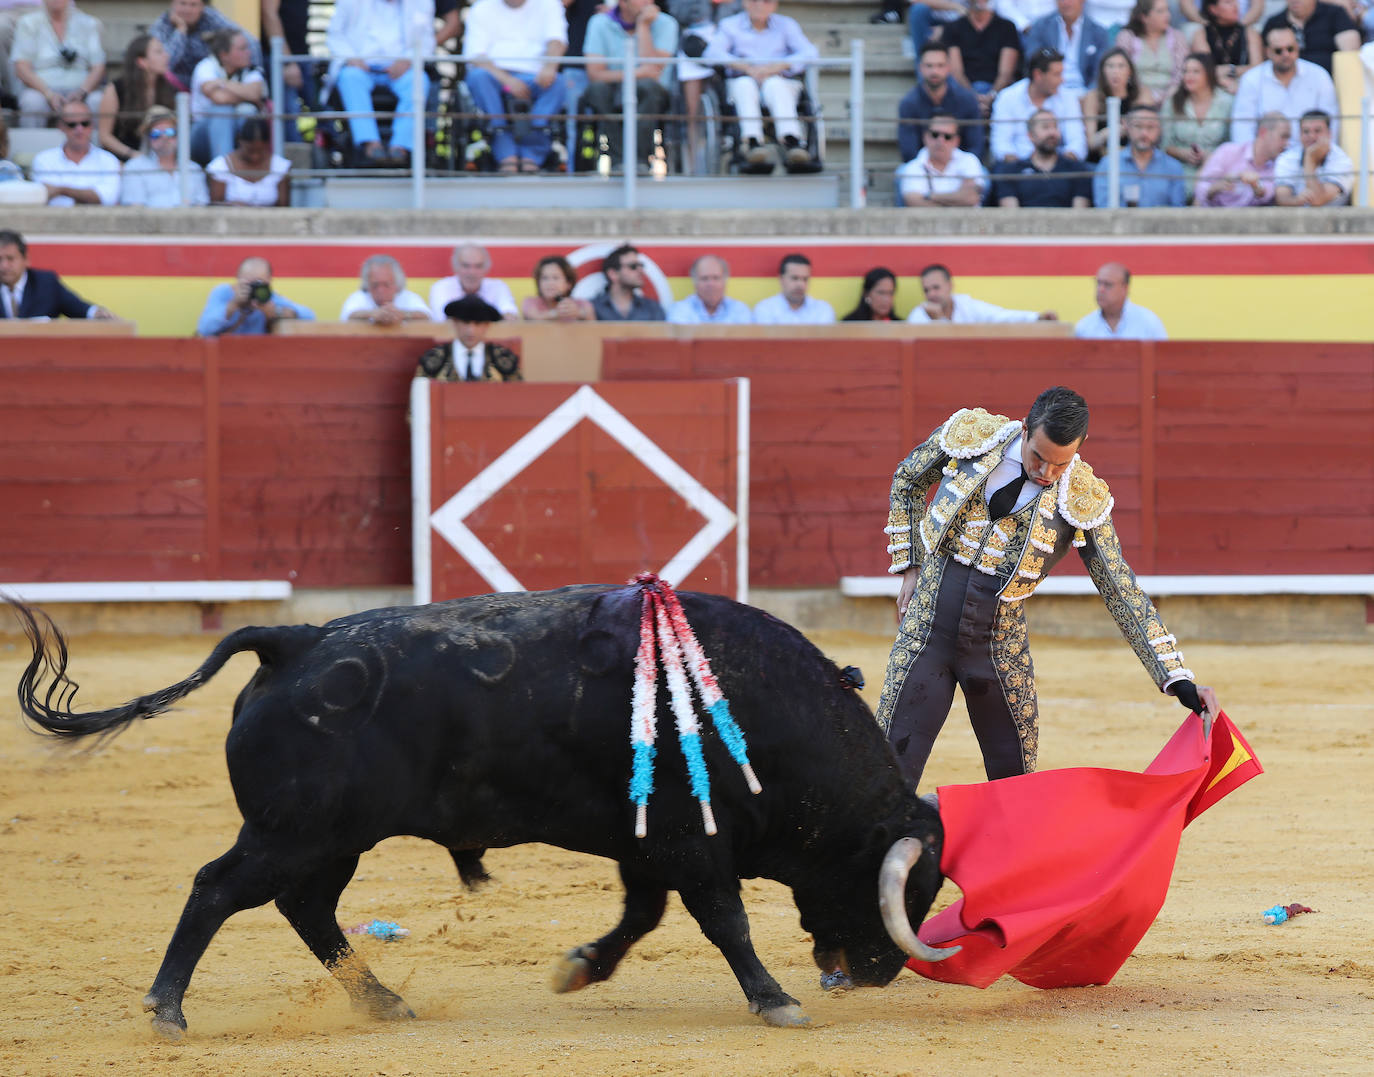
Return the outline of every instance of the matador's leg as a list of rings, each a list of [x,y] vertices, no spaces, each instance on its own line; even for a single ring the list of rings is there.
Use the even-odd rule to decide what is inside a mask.
[[[986,774],[989,780],[1029,773],[1035,770],[1038,750],[1038,707],[1033,665],[1029,649],[1024,613],[1018,608],[1001,603],[995,617],[986,658],[965,664],[959,671],[960,685],[964,693],[972,726],[983,754]]]
[[[952,648],[937,637],[927,642],[907,673],[893,709],[891,725],[888,735],[905,777],[913,789],[917,787],[936,738],[943,726],[951,706],[956,683],[952,659]]]

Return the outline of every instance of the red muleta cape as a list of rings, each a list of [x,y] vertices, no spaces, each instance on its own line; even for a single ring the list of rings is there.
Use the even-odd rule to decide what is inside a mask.
[[[1144,773],[1092,768],[1052,770],[977,784],[939,787],[940,812],[945,831],[941,870],[961,888],[964,897],[922,925],[918,937],[934,946],[962,945],[963,951],[937,964],[911,959],[907,967],[931,979],[986,988],[1005,973],[1031,986],[1042,988],[1100,985],[1110,981],[1152,924],[1164,902],[1183,828],[1214,803],[1263,770],[1247,742],[1224,714],[1218,716],[1207,741],[1199,715],[1189,716]]]

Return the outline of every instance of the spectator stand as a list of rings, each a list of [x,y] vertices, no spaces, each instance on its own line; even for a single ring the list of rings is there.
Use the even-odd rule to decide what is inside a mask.
[[[410,208],[448,209],[546,207],[552,204],[578,209],[713,209],[726,205],[736,208],[835,208],[845,203],[841,171],[833,168],[814,174],[752,177],[661,175],[643,183],[636,169],[624,169],[617,185],[602,173],[530,176],[429,174],[424,156],[416,153],[409,168]],[[367,209],[396,204],[396,180],[402,173],[395,170],[330,170],[316,174],[323,180],[322,203],[332,208]],[[820,97],[819,71],[832,69],[847,71],[850,77],[850,115],[863,121],[863,41],[855,40],[849,58],[821,58],[808,69],[814,100]],[[608,118],[623,125],[625,161],[647,157],[647,148],[638,146],[637,106],[631,81],[622,84],[622,116]],[[856,208],[864,204],[866,178],[862,163],[862,142],[850,143],[848,205]],[[269,58],[269,82],[275,92],[282,86],[282,64],[306,58],[287,55],[275,40]],[[480,122],[480,117],[458,110],[439,114],[449,118],[444,137],[456,144],[453,123]],[[468,62],[465,55],[425,57],[417,53],[409,58],[413,64]],[[418,86],[411,101],[397,103],[417,116],[428,114]],[[624,56],[607,62],[632,69],[637,63],[632,38]],[[284,127],[289,117],[274,115],[274,146],[284,145]],[[349,113],[331,110],[315,114],[317,121],[347,120]],[[825,136],[820,115],[811,117],[818,146],[823,147]],[[586,65],[585,57],[561,57],[562,64]],[[685,57],[665,59],[668,64],[693,63]],[[497,64],[511,58],[491,57]]]

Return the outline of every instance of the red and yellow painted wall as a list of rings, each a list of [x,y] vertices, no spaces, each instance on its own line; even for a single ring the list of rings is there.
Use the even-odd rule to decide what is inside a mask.
[[[1148,237],[918,240],[903,238],[744,240],[702,238],[644,241],[638,245],[652,262],[651,289],[662,301],[690,293],[689,266],[700,253],[720,253],[732,266],[731,295],[750,304],[776,292],[776,269],[782,254],[798,249],[813,260],[813,294],[829,301],[841,317],[858,299],[858,280],[870,267],[886,266],[899,276],[898,311],[904,315],[922,299],[917,274],[924,265],[939,261],[953,270],[957,290],[1012,308],[1056,310],[1062,319],[1078,319],[1094,307],[1093,275],[1104,261],[1121,261],[1133,272],[1132,299],[1161,315],[1173,339],[1264,341],[1374,341],[1374,305],[1367,296],[1374,263],[1374,239],[1363,237],[1205,237]],[[364,258],[379,251],[397,256],[409,276],[409,286],[423,296],[436,278],[449,274],[450,251],[460,237],[350,240],[284,238],[249,242],[197,237],[65,237],[29,235],[31,264],[59,271],[77,292],[136,322],[143,336],[190,336],[208,291],[217,283],[232,278],[238,263],[252,253],[270,257],[280,292],[311,307],[322,320],[336,320],[342,300],[357,287],[357,273]],[[506,280],[519,300],[533,291],[530,270],[539,257],[553,252],[570,256],[584,277],[597,274],[600,257],[612,242],[510,239],[482,238],[493,256],[493,275]]]

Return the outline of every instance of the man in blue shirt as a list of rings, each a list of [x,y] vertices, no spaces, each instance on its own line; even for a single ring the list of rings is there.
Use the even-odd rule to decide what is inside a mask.
[[[1146,207],[1182,207],[1186,205],[1186,193],[1183,168],[1179,162],[1158,149],[1161,133],[1159,110],[1151,106],[1138,106],[1129,113],[1125,126],[1129,144],[1119,152],[1120,170],[1118,206],[1125,208]],[[1112,159],[1105,155],[1096,167],[1093,182],[1094,205],[1099,208],[1108,208],[1110,201],[1109,167]]]
[[[660,118],[669,112],[674,70],[661,61],[677,54],[680,29],[676,21],[650,0],[621,0],[611,9],[593,15],[587,25],[583,51],[588,61],[585,71],[590,84],[583,97],[585,110],[597,116],[618,117],[622,112],[622,85],[625,78],[624,64],[607,63],[624,57],[627,38],[633,36],[638,63],[632,75],[636,89],[638,162],[627,162],[624,167],[635,168],[653,152],[653,129],[664,121]],[[614,165],[622,163],[623,121],[614,118],[603,125]]]
[[[898,142],[903,162],[914,159],[923,147],[924,122],[937,112],[950,114],[958,120],[961,148],[982,159],[986,145],[987,133],[977,95],[951,78],[948,47],[940,42],[929,42],[922,48],[918,64],[919,77],[916,86],[903,97],[899,105]]]
[[[272,288],[272,270],[268,259],[254,256],[246,259],[239,265],[235,282],[217,285],[211,290],[197,324],[197,335],[203,337],[231,334],[266,334],[277,321],[285,319],[315,320],[314,312],[276,293]]]
[[[695,292],[672,305],[668,312],[666,321],[678,324],[751,324],[753,320],[750,308],[744,303],[725,294],[729,276],[729,267],[725,259],[706,253],[693,262],[690,272]]]

